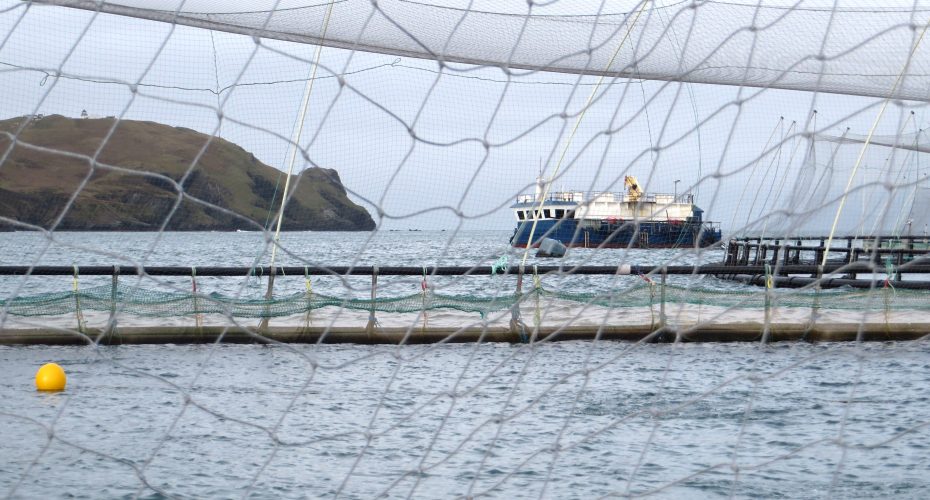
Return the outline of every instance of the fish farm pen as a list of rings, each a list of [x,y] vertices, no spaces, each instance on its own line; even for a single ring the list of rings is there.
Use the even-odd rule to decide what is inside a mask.
[[[73,290],[20,296],[0,301],[0,319],[18,318],[67,317],[71,326],[11,327],[0,328],[0,344],[263,343],[354,343],[529,342],[590,339],[659,342],[690,341],[847,341],[920,339],[930,333],[930,321],[922,320],[930,309],[926,293],[930,280],[901,279],[901,275],[926,276],[930,273],[925,238],[905,242],[906,248],[882,248],[894,239],[839,238],[847,246],[829,249],[844,258],[815,263],[827,253],[824,244],[807,244],[812,238],[777,239],[746,238],[729,242],[724,263],[701,265],[540,266],[427,267],[399,266],[312,267],[308,266],[255,267],[111,266],[0,266],[0,276],[73,276]],[[198,291],[198,277],[254,278],[305,277],[307,290],[285,296],[248,298]],[[492,296],[442,294],[428,285],[428,280],[446,276],[477,277],[497,275],[513,280],[508,292]],[[626,280],[609,293],[572,293],[542,286],[543,277],[612,276]],[[311,277],[341,278],[371,276],[370,298],[345,298],[318,293],[312,290]],[[759,290],[725,290],[672,283],[669,276],[707,276],[761,285]],[[401,296],[379,296],[378,279],[385,276],[422,278],[419,292]],[[130,278],[190,277],[191,291],[158,291],[124,283]],[[313,311],[329,307],[364,314],[354,324],[313,325],[310,320]],[[570,304],[573,316],[547,325],[540,318],[548,303]],[[586,309],[598,307],[616,312],[615,317],[590,325],[576,320]],[[138,325],[125,318],[169,318],[193,318],[190,325]],[[459,317],[455,324],[428,324],[427,314],[443,310],[476,315]],[[415,314],[423,318],[397,326],[381,325],[377,314]],[[111,277],[108,285],[80,288],[78,277]],[[271,318],[306,318],[297,325],[270,325]],[[673,312],[697,309],[699,320],[676,318]],[[89,327],[85,314],[101,314],[101,326]],[[222,324],[204,324],[205,314],[224,319]],[[786,319],[777,317],[782,310],[801,312]],[[828,311],[845,311],[846,317],[831,319]]]
[[[832,288],[846,286],[856,288],[875,288],[875,279],[859,279],[859,273],[884,273],[883,281],[896,288],[930,290],[930,280],[902,280],[902,273],[918,275],[925,274],[920,269],[923,265],[930,264],[930,237],[890,236],[807,236],[790,238],[744,237],[728,241],[724,264],[734,269],[734,273],[722,274],[717,277],[740,281],[744,283],[765,286],[767,278],[762,272],[745,272],[746,266],[762,266],[772,274],[772,284],[776,287],[800,287],[817,286],[821,288]],[[834,273],[841,271],[842,276],[824,278],[824,272]],[[814,266],[810,272],[799,268],[805,266]]]

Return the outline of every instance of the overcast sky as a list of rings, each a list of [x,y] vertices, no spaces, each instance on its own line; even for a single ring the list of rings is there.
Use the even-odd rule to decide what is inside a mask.
[[[387,214],[383,228],[451,228],[461,220],[454,210],[462,212],[466,228],[511,229],[515,223],[508,207],[517,193],[529,191],[541,166],[551,176],[576,119],[559,117],[563,110],[576,114],[598,79],[565,74],[538,72],[508,81],[500,69],[459,66],[440,75],[435,61],[324,48],[301,141],[315,164],[336,169],[354,198],[375,214],[377,205]],[[92,115],[150,120],[212,133],[219,126],[216,110],[221,105],[225,116],[218,135],[238,144],[269,165],[284,169],[292,131],[316,46],[266,39],[258,49],[250,37],[62,8],[0,0],[0,112],[4,118],[36,112],[77,117],[85,109]],[[608,81],[580,124],[554,186],[577,190],[621,190],[623,174],[636,175],[649,191],[668,192],[693,188],[709,217],[731,232],[781,208],[820,207],[844,190],[860,146],[821,145],[815,162],[800,135],[761,158],[760,153],[789,134],[793,120],[802,132],[813,105],[818,110],[817,127],[835,126],[826,132],[866,134],[879,111],[879,99],[797,91],[744,89],[742,108],[734,104],[739,87],[621,79]],[[888,148],[869,148],[854,185],[884,180],[901,185],[916,178],[923,159],[899,153],[891,165]],[[843,221],[848,231],[874,222],[869,218],[893,195],[890,225],[907,203],[911,188],[889,191],[879,186],[851,198]],[[877,132],[892,135],[902,126],[910,133],[928,125],[923,105],[891,103]],[[836,205],[825,206],[805,223],[811,231],[826,226],[835,212]],[[341,89],[333,75],[344,72],[349,86]],[[67,79],[48,76],[60,66]],[[142,82],[135,97],[128,83]],[[412,125],[418,140],[412,138],[407,125]]]

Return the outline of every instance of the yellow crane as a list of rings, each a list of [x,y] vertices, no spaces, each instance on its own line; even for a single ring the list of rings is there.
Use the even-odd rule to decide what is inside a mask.
[[[627,188],[627,193],[629,197],[630,201],[637,201],[641,197],[643,193],[638,183],[637,179],[633,176],[626,175],[624,179],[624,182]]]

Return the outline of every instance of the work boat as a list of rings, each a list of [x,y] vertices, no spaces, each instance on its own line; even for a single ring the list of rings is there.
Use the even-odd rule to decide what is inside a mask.
[[[590,193],[567,191],[544,194],[545,181],[538,180],[535,194],[520,195],[512,206],[518,224],[510,241],[514,247],[526,247],[532,230],[533,246],[538,246],[542,238],[552,238],[572,247],[645,248],[707,247],[721,241],[719,223],[703,222],[703,211],[693,203],[693,195],[689,193],[680,195],[672,194],[644,193],[634,176],[625,176],[627,191],[623,193],[601,192]]]

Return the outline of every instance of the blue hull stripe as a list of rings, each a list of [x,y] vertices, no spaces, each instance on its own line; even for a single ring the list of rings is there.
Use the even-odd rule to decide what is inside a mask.
[[[555,220],[538,220],[533,237],[533,246],[537,246],[543,238],[551,238],[559,241],[568,246],[583,247],[663,248],[694,247],[699,238],[701,248],[712,245],[721,241],[721,233],[719,229],[711,229],[699,223],[640,222],[637,227],[630,223],[621,224],[604,221],[590,225],[590,221],[585,221],[584,226],[580,228],[577,219]],[[533,221],[523,221],[518,224],[511,239],[511,245],[518,247],[526,247]]]

